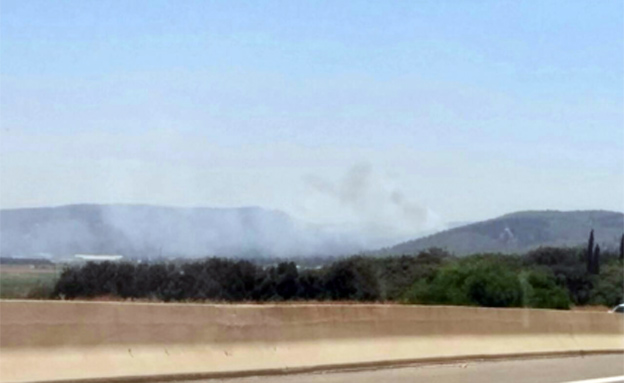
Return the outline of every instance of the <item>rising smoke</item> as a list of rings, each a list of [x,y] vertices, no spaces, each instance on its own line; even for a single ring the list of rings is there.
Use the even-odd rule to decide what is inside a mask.
[[[414,202],[388,180],[375,173],[369,163],[360,163],[353,166],[338,180],[333,182],[325,178],[314,175],[307,175],[304,180],[312,192],[305,202],[304,214],[311,220],[332,226],[337,230],[346,230],[363,246],[368,248],[389,245],[401,240],[412,239],[439,226],[439,220],[433,212]]]
[[[313,175],[304,178],[308,191],[301,199],[305,206],[300,216],[293,217],[279,211],[254,207],[244,208],[182,208],[140,205],[72,205],[53,208],[0,210],[0,251],[3,256],[31,256],[42,254],[57,256],[71,256],[76,253],[91,254],[119,254],[136,257],[196,257],[216,255],[227,256],[274,256],[345,255],[378,248],[416,237],[436,224],[435,215],[412,201],[405,193],[375,173],[370,164],[356,164],[335,182]]]

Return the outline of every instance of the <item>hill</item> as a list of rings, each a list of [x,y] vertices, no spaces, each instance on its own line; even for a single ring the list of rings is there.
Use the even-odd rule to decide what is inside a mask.
[[[184,208],[140,205],[69,205],[57,207],[0,210],[0,255],[14,257],[46,256],[51,258],[72,256],[76,254],[119,254],[132,257],[190,257],[215,255],[230,256],[274,256],[327,255],[344,254],[361,250],[349,237],[334,234],[296,220],[282,212],[255,207],[233,208]]]
[[[553,211],[527,211],[509,214],[493,219],[458,227],[421,238],[402,243],[392,247],[380,250],[379,253],[387,255],[402,254],[412,254],[431,247],[439,247],[458,255],[463,255],[482,252],[501,252],[505,253],[524,252],[542,246],[571,246],[584,245],[587,240],[590,230],[594,228],[596,241],[604,248],[617,248],[621,236],[624,231],[624,214],[618,212],[604,211],[573,211],[569,212]]]

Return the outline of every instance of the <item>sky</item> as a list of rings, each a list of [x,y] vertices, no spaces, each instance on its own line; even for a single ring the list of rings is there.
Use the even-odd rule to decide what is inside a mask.
[[[427,230],[448,222],[481,220],[520,210],[624,209],[624,2],[620,1],[347,1],[69,1],[1,0],[0,13],[0,208],[10,208],[85,203],[136,203],[181,206],[261,206],[280,210],[312,222],[335,224],[383,223],[407,232]]]

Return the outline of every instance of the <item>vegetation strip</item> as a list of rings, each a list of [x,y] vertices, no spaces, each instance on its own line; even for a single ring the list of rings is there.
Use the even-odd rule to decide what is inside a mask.
[[[567,309],[574,305],[578,306],[589,305],[614,306],[622,302],[624,278],[621,255],[614,251],[604,250],[598,257],[595,252],[588,258],[588,250],[580,248],[558,248],[548,247],[534,250],[524,255],[478,254],[459,258],[439,249],[431,249],[413,256],[377,257],[356,256],[313,267],[300,267],[293,261],[266,264],[245,260],[215,258],[148,263],[112,262],[92,263],[69,267],[63,271],[53,291],[43,298],[49,297],[67,299],[108,297],[112,299],[199,302],[360,301],[384,301],[406,303],[495,307],[521,307]]]

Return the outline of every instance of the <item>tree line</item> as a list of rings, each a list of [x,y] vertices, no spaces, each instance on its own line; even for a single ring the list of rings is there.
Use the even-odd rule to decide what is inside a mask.
[[[388,257],[373,257],[357,256],[333,260],[315,268],[303,267],[294,261],[275,262],[213,258],[189,261],[160,261],[155,263],[107,262],[68,267],[62,273],[52,294],[54,298],[72,299],[111,296],[123,299],[140,299],[166,301],[276,302],[281,301],[383,301],[425,304],[443,304],[494,307],[529,307],[567,309],[572,305],[600,305],[613,306],[624,301],[623,251],[602,251],[594,245],[592,232],[587,249],[548,247],[540,248],[521,255],[485,254],[457,257],[441,249],[429,249],[418,254]]]

